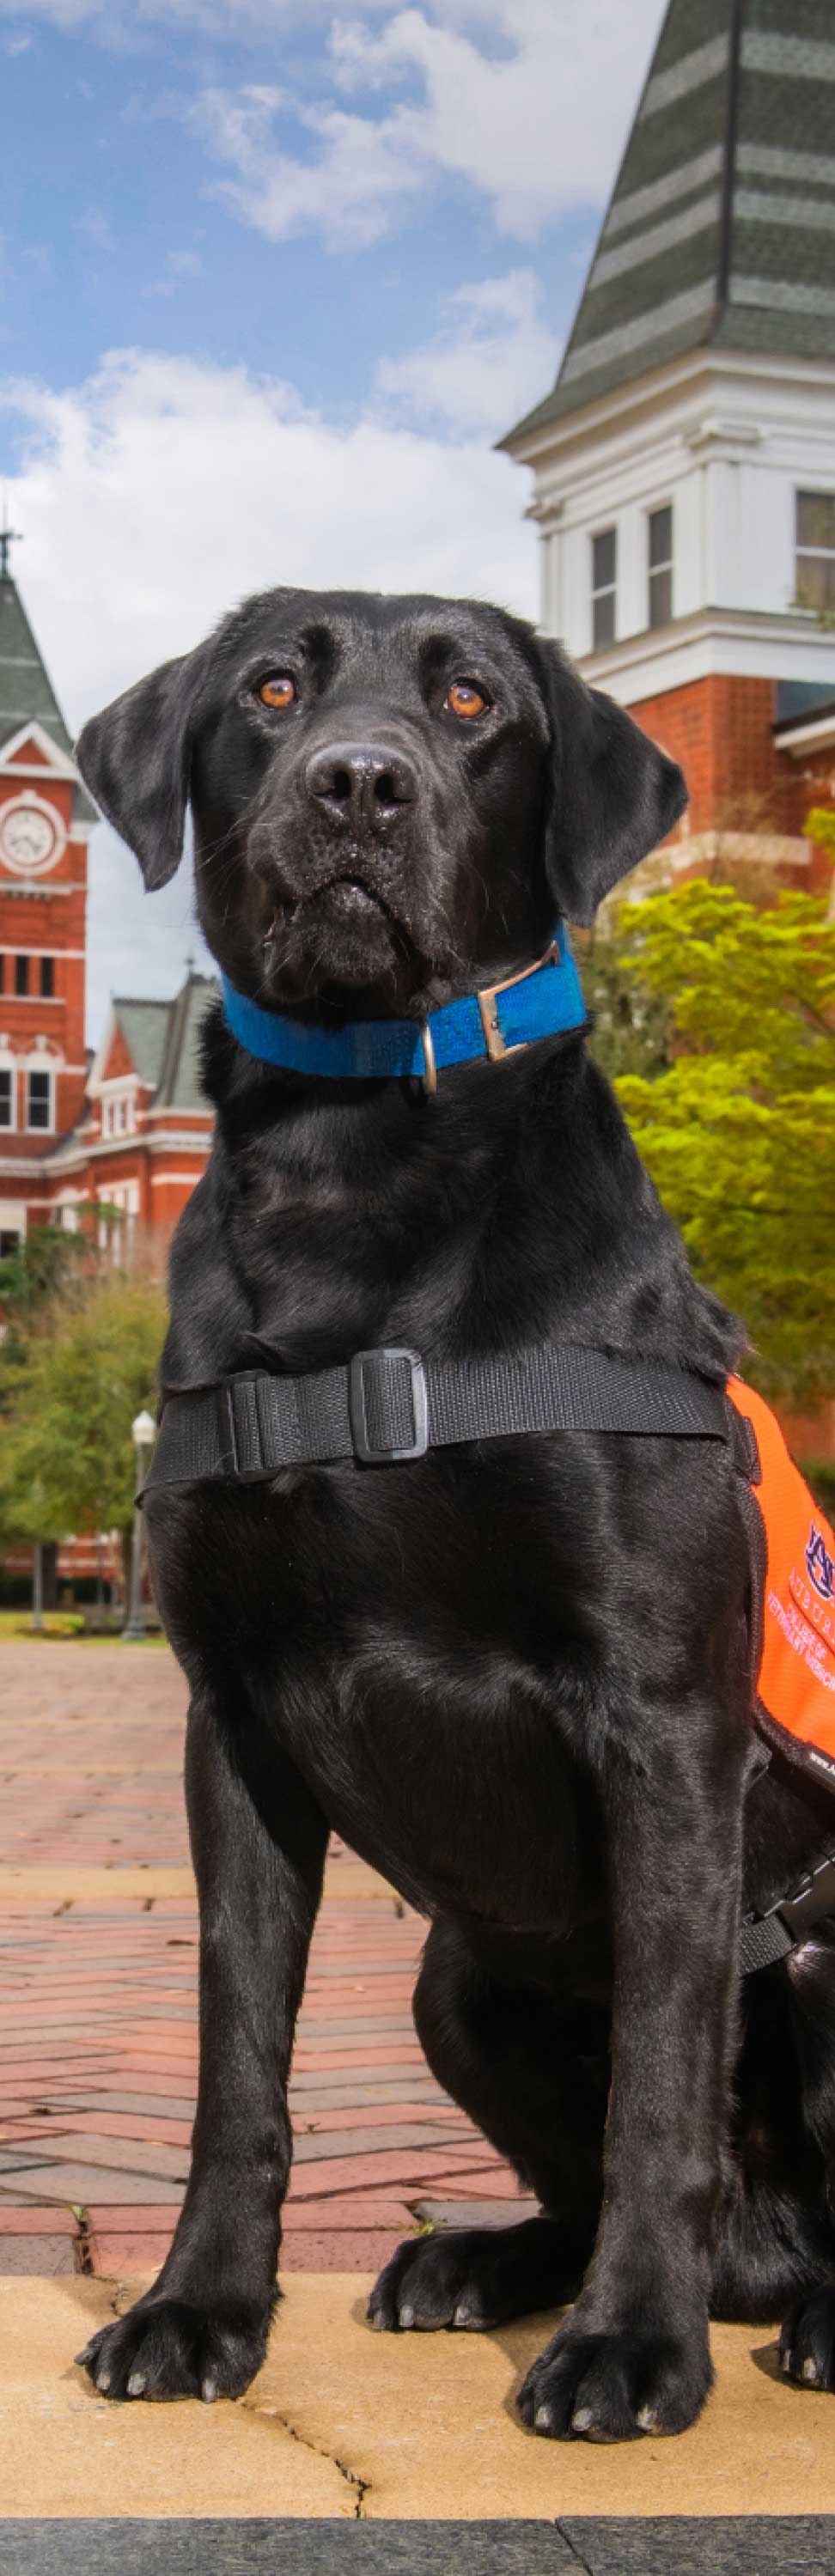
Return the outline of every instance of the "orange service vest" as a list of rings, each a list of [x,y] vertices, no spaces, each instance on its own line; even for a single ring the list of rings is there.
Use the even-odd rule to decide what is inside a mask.
[[[760,1543],[755,1552],[755,1628],[756,1716],[763,1735],[791,1758],[822,1775],[835,1787],[835,1534],[790,1457],[777,1420],[764,1400],[735,1375],[728,1380],[728,1395],[737,1413],[752,1426],[760,1468],[751,1472],[750,1485],[758,1519]]]

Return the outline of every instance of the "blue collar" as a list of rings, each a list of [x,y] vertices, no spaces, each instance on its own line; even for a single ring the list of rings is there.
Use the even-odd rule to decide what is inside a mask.
[[[233,987],[224,974],[221,979],[226,1022],[236,1039],[252,1056],[272,1066],[318,1076],[353,1078],[416,1076],[424,1079],[427,1090],[434,1090],[436,1070],[478,1058],[497,1059],[544,1036],[584,1028],[587,1018],[579,978],[563,924],[559,924],[547,956],[513,978],[439,1008],[423,1023],[400,1019],[353,1022],[338,1030],[300,1023],[261,1007]]]

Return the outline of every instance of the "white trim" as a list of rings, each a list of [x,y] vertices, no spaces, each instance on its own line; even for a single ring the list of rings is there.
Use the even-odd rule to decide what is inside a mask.
[[[185,1109],[181,1104],[176,1113],[180,1118],[192,1118],[214,1125],[214,1111],[208,1102],[205,1108]],[[152,1105],[139,1113],[142,1121],[147,1127],[150,1123],[172,1117],[171,1104],[156,1107]]]
[[[29,719],[0,748],[0,774],[12,769],[16,775],[43,775],[43,766],[47,766],[53,777],[64,779],[76,785],[81,784],[79,771],[70,757],[58,748],[49,734],[37,719]],[[15,752],[28,742],[33,742],[43,753],[45,762],[28,764],[24,767],[15,760]]]
[[[788,612],[784,615],[742,610],[708,608],[675,620],[667,629],[641,631],[596,654],[578,656],[582,674],[627,706],[716,675],[807,681],[813,676],[815,660],[822,662],[821,679],[828,679],[833,657],[833,636],[817,627],[813,612]]]
[[[49,882],[46,877],[40,881],[34,879],[4,880],[0,877],[0,899],[34,898],[42,902],[50,902],[57,898],[67,898],[76,892],[86,896],[88,889],[85,881],[69,881]]]
[[[498,445],[517,460],[535,467],[541,460],[557,461],[557,451],[585,447],[596,433],[623,432],[648,409],[654,413],[672,397],[693,392],[701,383],[713,390],[725,380],[746,380],[755,387],[763,382],[797,392],[798,388],[814,387],[826,392],[835,391],[835,360],[804,358],[792,359],[739,351],[729,353],[702,347],[654,366],[648,365],[640,375],[531,427],[512,430]]]
[[[828,715],[801,725],[777,727],[774,734],[775,747],[791,756],[798,756],[812,747],[827,748],[835,745],[835,710]]]
[[[76,960],[84,960],[87,952],[83,949],[62,948],[58,951],[53,947],[49,949],[32,946],[22,948],[6,942],[0,949],[0,953],[6,956],[26,955],[38,958],[51,957],[55,959],[62,958],[70,958]]]
[[[195,1181],[195,1174],[191,1172],[172,1171],[164,1174],[150,1175],[150,1186],[152,1190],[171,1185],[193,1185]]]

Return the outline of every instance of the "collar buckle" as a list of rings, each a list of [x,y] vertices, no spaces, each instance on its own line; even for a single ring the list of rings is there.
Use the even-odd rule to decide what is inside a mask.
[[[560,964],[560,939],[555,935],[544,953],[529,967],[493,986],[479,989],[476,994],[488,1057],[494,1061],[521,1050],[529,1041],[523,1040],[508,1044],[501,1027],[497,1006],[497,997],[523,983],[550,963]]]

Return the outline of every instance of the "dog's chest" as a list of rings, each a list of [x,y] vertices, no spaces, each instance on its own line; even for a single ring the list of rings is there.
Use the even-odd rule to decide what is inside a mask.
[[[577,1646],[578,1617],[568,1520],[560,1551],[558,1502],[553,1494],[534,1504],[529,1461],[511,1443],[479,1462],[448,1457],[363,1475],[351,1467],[278,1480],[275,1487],[212,1496],[200,1510],[183,1506],[185,1549],[161,1543],[160,1564],[180,1561],[189,1630],[214,1685],[231,1652],[237,1693],[250,1672],[263,1721],[309,1782],[331,1824],[407,1890],[517,1925],[563,1921],[571,1896],[580,1825],[575,1723],[589,1684]]]

